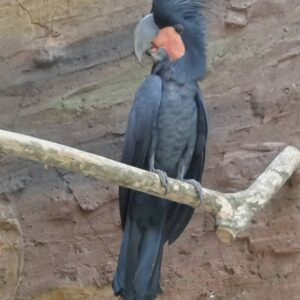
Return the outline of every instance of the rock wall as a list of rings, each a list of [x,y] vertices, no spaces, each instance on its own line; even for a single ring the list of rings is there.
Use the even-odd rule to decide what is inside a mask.
[[[150,66],[140,66],[132,55],[132,34],[135,22],[149,10],[151,0],[88,0],[84,1],[68,0],[2,0],[0,7],[0,127],[72,146],[115,159],[119,158],[125,124],[135,90],[149,72]],[[248,186],[287,143],[300,148],[300,0],[212,0],[208,11],[209,33],[209,74],[201,85],[206,98],[210,127],[207,164],[205,172],[204,185],[221,191],[237,191]],[[121,233],[115,186],[76,174],[3,155],[0,161],[0,226],[1,230],[0,247],[0,299],[11,299],[15,286],[10,283],[20,280],[15,300],[111,299],[110,283],[116,264],[121,238]],[[222,246],[215,237],[213,217],[198,208],[190,225],[173,247],[166,247],[162,281],[165,292],[161,299],[251,299],[266,300],[299,299],[300,287],[300,178],[295,176],[260,215],[254,219],[249,229],[230,247]],[[24,266],[21,273],[22,256],[24,256]]]

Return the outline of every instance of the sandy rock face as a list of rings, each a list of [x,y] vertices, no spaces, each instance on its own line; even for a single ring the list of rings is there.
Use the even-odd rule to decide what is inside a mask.
[[[133,56],[133,29],[137,20],[149,11],[151,1],[139,0],[90,0],[84,1],[2,0],[0,7],[0,127],[72,146],[114,159],[119,159],[125,124],[135,91],[150,70],[150,66],[141,67]],[[208,13],[209,31],[209,71],[201,86],[206,99],[210,128],[204,186],[222,191],[236,191],[246,188],[278,153],[287,144],[300,148],[300,6],[298,0],[233,0],[229,1],[211,1],[212,13]],[[117,200],[117,187],[94,179],[6,156],[0,158],[0,298],[22,300],[111,299],[110,283],[116,266],[121,238],[121,232]],[[199,208],[186,231],[172,247],[166,247],[162,281],[165,292],[161,299],[227,299],[266,300],[299,299],[300,287],[300,223],[299,176],[294,176],[266,209],[254,219],[250,227],[229,248],[220,244],[215,235],[213,218]]]
[[[14,299],[19,284],[21,279],[23,266],[23,257],[24,253],[23,249],[22,236],[20,225],[16,217],[13,209],[11,204],[7,198],[3,195],[1,195],[0,200],[0,268],[1,272],[0,283],[0,295],[1,299],[6,300]]]

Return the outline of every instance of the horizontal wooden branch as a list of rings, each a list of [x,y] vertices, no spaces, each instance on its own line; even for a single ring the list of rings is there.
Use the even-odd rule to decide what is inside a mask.
[[[161,185],[157,174],[126,165],[100,156],[55,143],[16,133],[0,130],[0,151],[6,154],[41,162],[49,166],[53,166],[62,168],[98,178],[129,188],[157,196],[162,198],[196,207],[200,205],[200,200],[197,195],[193,186],[187,183],[170,178],[168,185],[168,194]],[[216,217],[218,227],[217,231],[217,235],[220,240],[225,243],[231,243],[236,236],[238,232],[245,229],[254,214],[258,212],[272,197],[282,186],[300,165],[300,153],[296,148],[288,146],[270,165],[247,190],[236,193],[222,193],[208,189],[203,188],[204,199],[202,201],[206,210],[214,214]]]

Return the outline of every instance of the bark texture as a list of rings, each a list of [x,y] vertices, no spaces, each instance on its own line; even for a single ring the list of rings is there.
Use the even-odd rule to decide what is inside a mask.
[[[268,167],[254,182],[248,189],[234,193],[223,193],[203,188],[204,199],[199,199],[193,186],[189,184],[170,178],[168,181],[168,192],[166,193],[165,188],[161,186],[159,178],[156,174],[133,167],[99,156],[59,144],[8,131],[0,130],[0,151],[6,154],[13,155],[21,158],[33,160],[53,167],[62,168],[68,171],[72,171],[77,172],[113,183],[125,187],[147,193],[166,199],[191,206],[197,208],[202,202],[207,211],[212,213],[216,216],[218,228],[217,235],[221,242],[230,245],[238,233],[246,228],[252,217],[264,207],[294,173],[300,166],[300,151],[294,147],[288,146],[278,155]]]

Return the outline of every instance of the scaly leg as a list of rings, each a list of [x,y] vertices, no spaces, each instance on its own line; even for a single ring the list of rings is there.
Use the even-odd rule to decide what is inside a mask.
[[[168,177],[166,172],[159,169],[156,169],[154,165],[155,165],[155,159],[154,150],[151,154],[150,161],[150,171],[156,173],[158,175],[162,186],[165,188],[166,194],[168,193]]]
[[[186,167],[184,163],[184,157],[183,157],[180,162],[179,165],[179,170],[177,176],[178,179],[182,181],[190,184],[194,186],[196,192],[201,202],[203,203],[204,195],[204,194],[201,183],[198,181],[194,179],[184,179],[184,176],[186,172]]]
[[[151,145],[150,152],[150,156],[149,167],[150,171],[156,173],[159,177],[161,185],[165,188],[165,192],[167,195],[168,191],[168,176],[166,172],[162,170],[158,169],[155,168],[155,150],[157,143],[157,132],[154,128],[153,132]]]

